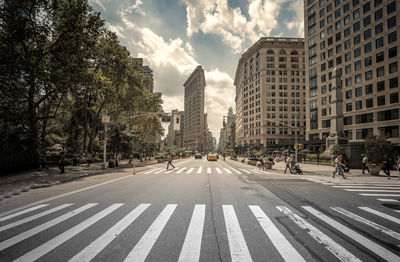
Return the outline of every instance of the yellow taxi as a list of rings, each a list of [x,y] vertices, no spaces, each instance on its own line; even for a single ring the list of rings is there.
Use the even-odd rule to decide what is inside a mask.
[[[215,154],[210,154],[208,155],[207,156],[207,160],[210,161],[217,161],[217,155]]]

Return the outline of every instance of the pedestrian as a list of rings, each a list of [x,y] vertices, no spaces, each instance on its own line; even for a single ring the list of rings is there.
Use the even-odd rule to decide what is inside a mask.
[[[284,171],[285,175],[288,168],[291,174],[292,172],[291,166],[290,166],[292,161],[290,156],[286,158],[286,166]]]
[[[88,154],[87,152],[86,159],[86,160],[88,164],[88,166],[90,166],[92,161],[92,155],[90,151]]]
[[[317,163],[321,162],[320,161],[320,152],[317,152]]]
[[[263,159],[262,157],[263,163],[263,170],[264,170],[268,169],[266,167],[267,162],[266,155],[263,155]]]
[[[131,164],[133,160],[133,154],[130,154],[129,159],[129,164]]]
[[[332,178],[334,178],[338,171],[340,176],[341,175],[343,178],[343,179],[347,178],[344,176],[344,172],[343,167],[344,169],[343,157],[344,156],[340,155],[335,159],[335,169],[333,173]]]
[[[172,169],[175,169],[175,167],[172,163],[172,161],[173,157],[171,153],[169,153],[168,156],[167,171],[169,169],[169,165],[170,165],[174,168]]]
[[[40,159],[40,170],[44,169],[48,170],[47,162],[46,157],[46,155],[45,154],[41,154]]]
[[[400,177],[400,155],[398,155],[397,161],[396,168],[398,175],[399,179]]]
[[[365,174],[365,172],[363,171],[367,170],[369,175],[370,173],[370,171],[368,165],[367,167],[368,159],[366,155],[365,154],[362,160],[362,174]]]
[[[387,175],[387,179],[390,179],[390,174],[391,164],[391,160],[389,156],[387,155],[385,155],[385,160],[383,161],[383,165],[382,169],[385,174]]]
[[[64,152],[61,152],[60,155],[60,157],[58,166],[60,170],[60,174],[63,174],[64,172],[64,168],[66,159],[65,156]]]

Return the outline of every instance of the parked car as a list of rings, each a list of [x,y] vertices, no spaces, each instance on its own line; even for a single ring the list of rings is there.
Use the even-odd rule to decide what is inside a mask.
[[[209,154],[211,155],[207,155],[207,160],[210,161],[217,161],[217,155],[215,154]]]
[[[199,153],[197,153],[197,155],[196,153],[194,158],[197,159],[202,159],[202,155]]]

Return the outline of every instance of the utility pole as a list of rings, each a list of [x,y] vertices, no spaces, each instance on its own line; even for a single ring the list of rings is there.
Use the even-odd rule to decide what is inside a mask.
[[[111,122],[110,121],[110,117],[107,114],[107,110],[106,108],[106,112],[102,119],[102,121],[104,124],[104,132],[103,149],[103,158],[102,169],[105,170],[106,168],[106,156],[107,138],[107,123]]]

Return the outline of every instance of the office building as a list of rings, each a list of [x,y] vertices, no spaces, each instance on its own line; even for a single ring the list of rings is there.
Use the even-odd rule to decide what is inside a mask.
[[[263,37],[242,54],[237,67],[234,84],[236,88],[236,130],[235,139],[237,146],[243,150],[263,148],[270,152],[277,147],[284,147],[294,149],[296,128],[299,128],[298,137],[298,143],[304,140],[305,129],[304,125],[305,119],[305,104],[304,40],[300,38],[277,38]]]
[[[168,134],[167,139],[169,148],[170,147],[180,147],[182,146],[183,132],[183,126],[182,121],[183,115],[183,111],[178,111],[177,109],[171,111],[170,122],[168,129]]]
[[[331,134],[331,123],[343,124],[343,130],[338,131],[346,144],[356,144],[363,141],[368,134],[379,135],[387,135],[393,144],[400,144],[399,129],[400,125],[399,114],[399,70],[400,26],[400,1],[396,0],[305,0],[305,37],[306,67],[306,108],[307,112],[306,129],[306,138],[314,150],[326,151],[326,138],[337,134]],[[339,111],[342,116],[336,116],[331,108],[333,104],[341,106]],[[335,86],[340,86],[341,94],[337,94]]]
[[[206,149],[207,139],[207,124],[205,119],[206,117],[204,113],[204,95],[206,83],[205,80],[204,71],[202,67],[198,66],[187,79],[184,84],[184,131],[183,142],[185,147],[190,150],[195,151],[203,151]]]

